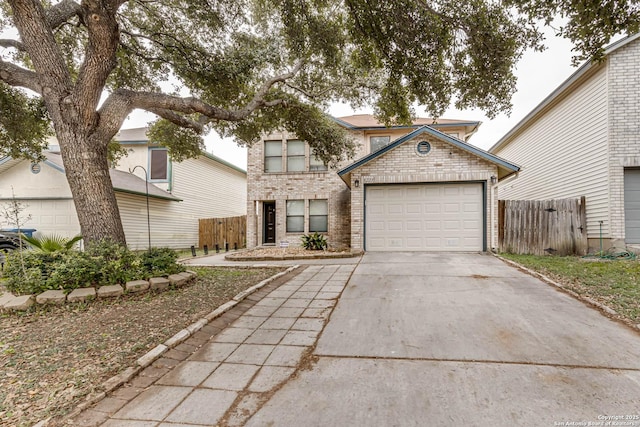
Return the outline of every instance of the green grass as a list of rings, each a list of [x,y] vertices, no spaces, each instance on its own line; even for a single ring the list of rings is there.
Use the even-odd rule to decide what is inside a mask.
[[[544,256],[501,254],[504,258],[512,260],[522,265],[545,275],[561,283],[567,288],[581,295],[589,297],[615,310],[623,317],[636,324],[640,323],[640,260],[610,260],[588,259],[577,257],[566,257]]]

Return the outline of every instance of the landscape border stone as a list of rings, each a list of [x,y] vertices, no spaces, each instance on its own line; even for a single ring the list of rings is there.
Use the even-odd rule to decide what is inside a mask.
[[[9,292],[4,292],[0,294],[0,311],[24,311],[28,309],[36,303],[41,304],[58,304],[67,303],[84,302],[97,298],[118,297],[124,294],[125,288],[127,292],[137,293],[146,291],[150,289],[159,290],[164,290],[167,288],[157,283],[171,283],[170,279],[160,277],[147,280],[138,280],[127,282],[124,289],[122,285],[108,285],[95,288],[81,288],[75,289],[68,294],[63,290],[48,290],[36,295],[26,295],[16,296]],[[188,270],[180,274],[180,285],[184,285],[197,277],[197,273],[193,271]],[[150,285],[155,282],[156,288]]]
[[[75,289],[67,295],[67,302],[85,302],[94,299],[96,296],[96,292],[95,288],[91,287],[92,288],[79,288]]]
[[[121,285],[117,284],[104,286],[99,287],[97,291],[97,296],[100,298],[117,297],[123,295],[124,291]]]
[[[130,281],[126,282],[125,286],[125,290],[128,292],[134,293],[146,291],[149,287],[150,286],[148,281],[146,280],[133,280],[135,281]]]
[[[48,290],[36,296],[36,302],[39,304],[56,304],[54,305],[64,304],[66,301],[66,293],[62,290]]]

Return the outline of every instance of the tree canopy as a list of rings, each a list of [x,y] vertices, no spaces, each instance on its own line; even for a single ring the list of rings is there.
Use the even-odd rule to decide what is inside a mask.
[[[102,206],[116,203],[111,190],[90,196],[82,186],[105,187],[108,151],[115,146],[112,140],[132,110],[143,109],[159,116],[150,133],[151,140],[166,145],[176,160],[197,155],[203,147],[201,135],[211,129],[245,143],[256,141],[263,132],[283,127],[309,142],[320,158],[333,165],[352,153],[352,143],[347,135],[323,112],[330,102],[345,102],[357,106],[370,105],[385,123],[408,123],[415,114],[414,105],[419,104],[435,119],[453,103],[459,108],[479,107],[490,116],[510,111],[515,85],[514,68],[524,50],[544,48],[538,20],[549,21],[559,14],[569,22],[559,32],[575,42],[579,59],[601,54],[603,46],[619,31],[637,32],[640,15],[636,1],[595,1],[392,0],[83,0],[0,0],[4,38],[0,40],[0,156],[37,157],[45,145],[49,121],[60,143],[61,152],[78,211],[83,234],[92,240],[108,236],[124,241],[123,232],[89,220],[98,213],[89,207],[103,197]],[[84,176],[89,165],[97,167],[92,176]],[[88,230],[102,225],[102,232]]]

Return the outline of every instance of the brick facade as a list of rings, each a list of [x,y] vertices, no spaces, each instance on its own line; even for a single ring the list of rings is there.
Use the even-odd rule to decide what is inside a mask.
[[[487,232],[486,240],[488,249],[494,247],[497,234],[497,199],[493,192],[490,180],[491,176],[497,176],[497,168],[494,164],[432,136],[421,135],[408,141],[357,169],[351,173],[351,247],[360,249],[364,248],[364,192],[367,184],[428,183],[440,182],[444,183],[467,182],[471,181],[480,182],[486,182],[487,198],[486,228]],[[416,153],[416,142],[427,139],[431,145],[431,150],[427,156],[421,156]],[[362,184],[355,188],[354,182],[357,178]]]
[[[264,173],[264,142],[261,141],[248,149],[247,181],[248,185],[247,218],[247,247],[261,246],[264,242],[263,229],[263,202],[276,202],[276,245],[285,240],[292,246],[299,246],[301,236],[307,233],[309,228],[309,200],[328,200],[328,232],[324,233],[330,246],[336,248],[350,246],[350,206],[349,189],[334,170],[318,172],[286,172]],[[286,233],[286,200],[305,200],[305,233]],[[283,149],[283,163],[286,163],[286,141],[296,137],[285,133],[270,134],[265,140],[281,140]],[[309,165],[310,152],[307,145],[305,152],[305,165]]]
[[[328,232],[324,233],[331,247],[336,248],[346,247],[363,248],[363,184],[356,188],[352,181],[358,177],[362,183],[412,183],[473,181],[478,182],[489,182],[491,176],[497,175],[497,167],[492,163],[434,137],[427,137],[432,145],[432,152],[423,157],[416,155],[414,140],[408,141],[373,161],[355,170],[351,177],[351,189],[337,174],[338,170],[351,164],[354,160],[349,160],[335,170],[321,171],[308,171],[310,151],[307,145],[305,155],[306,172],[265,172],[264,141],[282,141],[282,155],[283,169],[286,169],[287,141],[296,137],[284,132],[269,135],[248,149],[247,181],[248,185],[247,210],[247,248],[264,245],[264,202],[275,202],[276,212],[276,246],[285,240],[291,246],[299,245],[301,236],[309,231],[309,200],[328,199]],[[405,128],[397,129],[350,132],[357,145],[355,158],[361,158],[369,153],[369,137],[383,134],[390,135],[392,141],[414,130]],[[288,200],[305,200],[304,233],[286,233],[286,206]],[[487,183],[487,248],[495,247],[493,240],[497,233],[497,199]],[[464,136],[464,128],[447,130],[460,132]]]

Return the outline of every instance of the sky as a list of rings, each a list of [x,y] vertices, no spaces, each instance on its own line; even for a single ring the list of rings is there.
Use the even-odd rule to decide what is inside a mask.
[[[578,69],[570,64],[573,55],[571,42],[555,36],[549,29],[546,33],[546,50],[542,52],[529,51],[524,54],[517,66],[517,91],[512,99],[513,108],[510,116],[502,114],[493,119],[486,117],[481,110],[457,110],[451,107],[441,118],[458,119],[483,122],[477,132],[470,138],[469,143],[486,150],[494,144],[542,101],[565,80]],[[213,134],[204,139],[207,151],[241,168],[246,169],[246,148],[238,147],[236,143],[229,139],[224,140]],[[331,115],[338,117],[354,114],[372,113],[372,109],[352,110],[350,106],[342,104],[333,104],[328,111]],[[143,127],[153,117],[149,115],[133,113],[122,128]],[[423,117],[427,115],[423,109],[417,108],[416,114]]]

